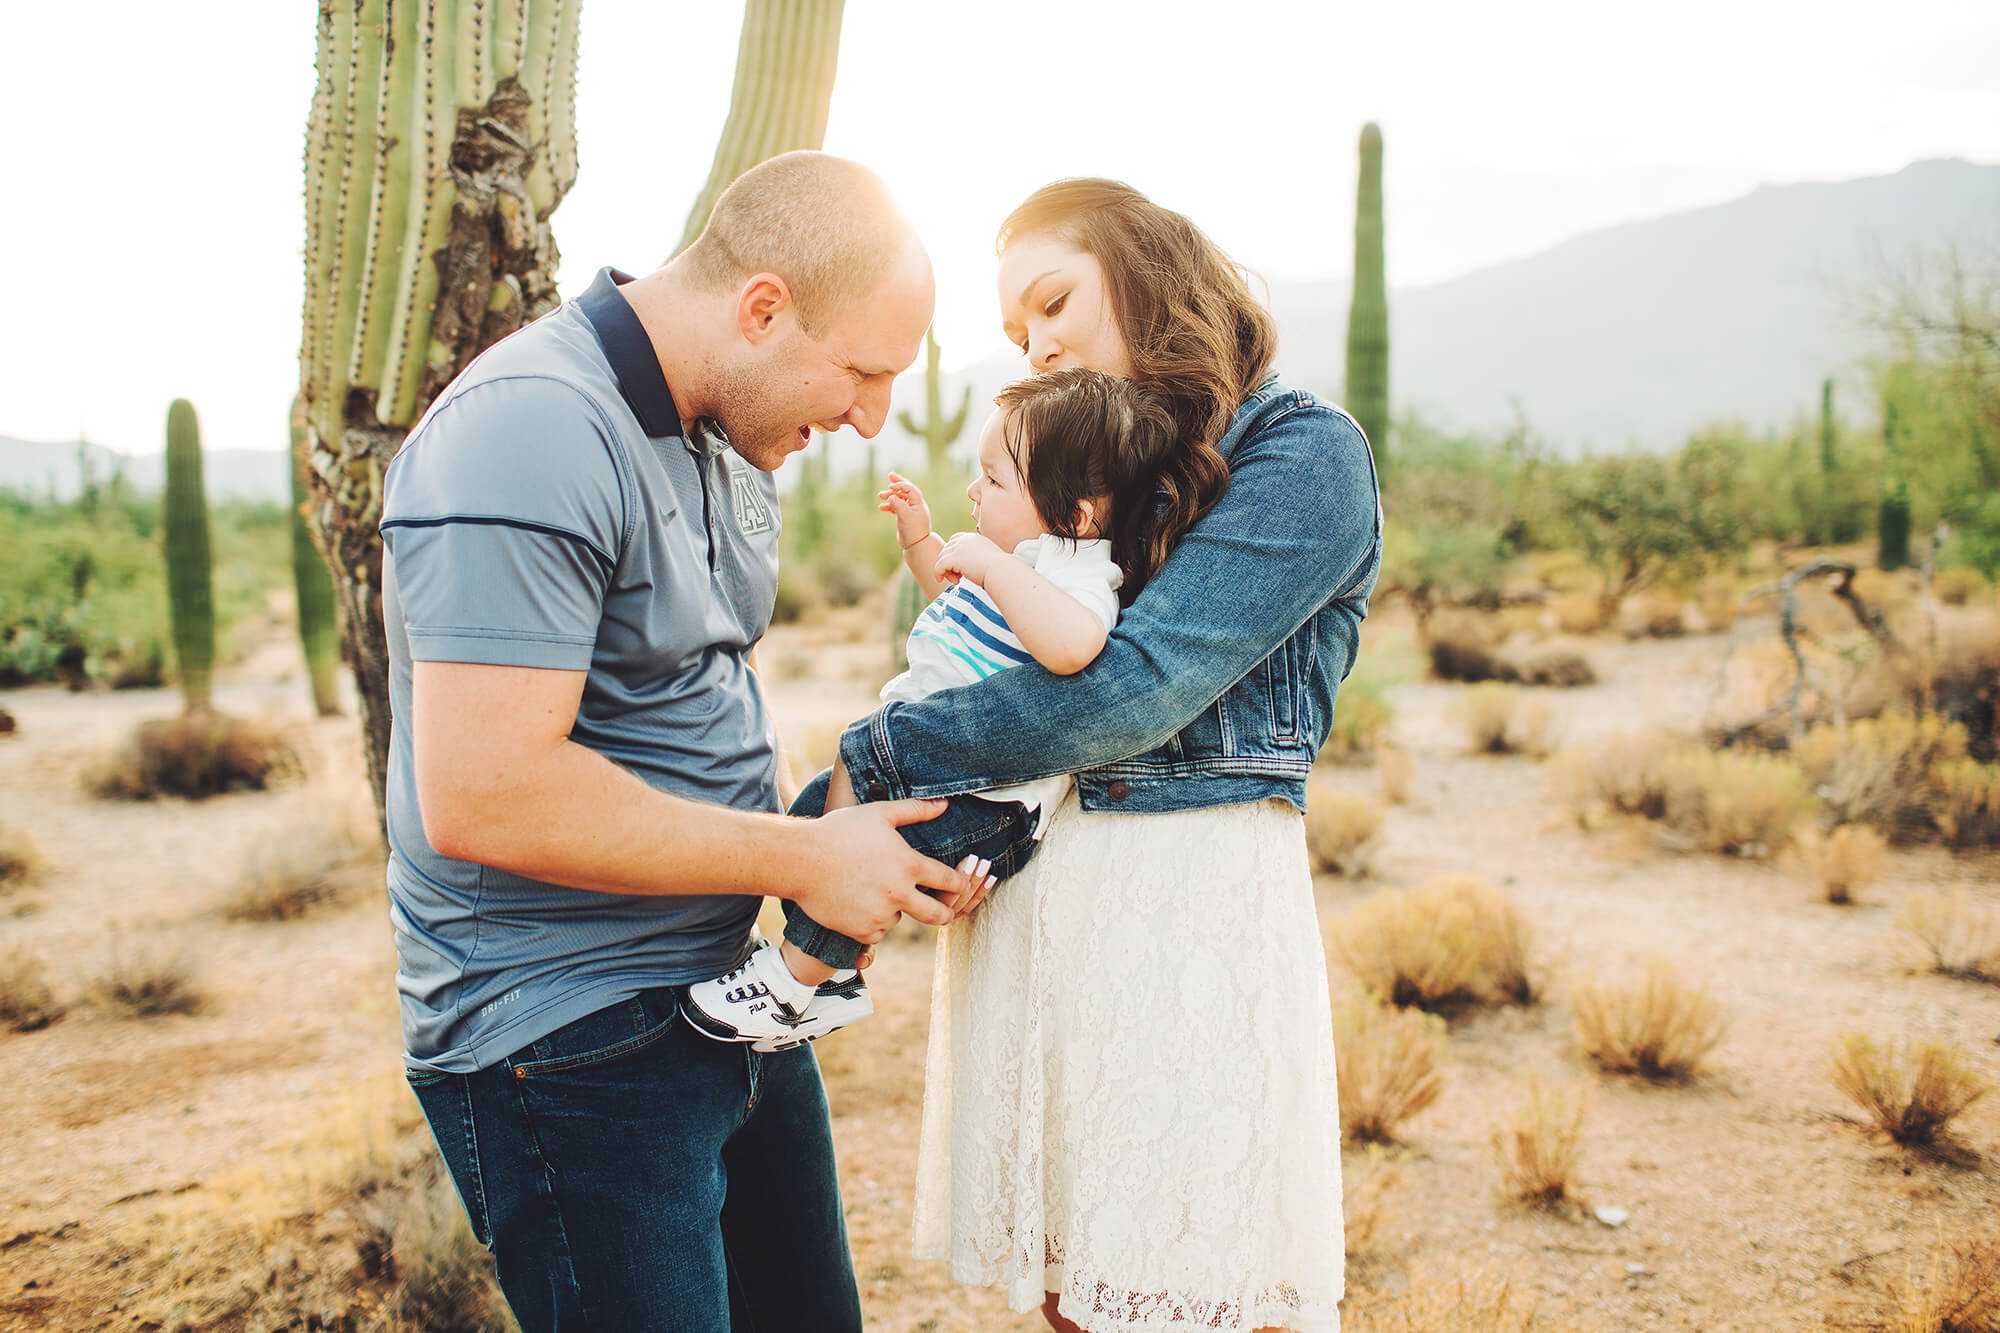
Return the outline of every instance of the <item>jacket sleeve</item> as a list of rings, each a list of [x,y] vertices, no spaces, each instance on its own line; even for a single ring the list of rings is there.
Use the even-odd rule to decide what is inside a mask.
[[[946,690],[916,702],[891,704],[846,730],[839,749],[856,791],[872,800],[948,795],[1086,770],[1140,754],[1163,744],[1251,671],[1330,599],[1348,594],[1365,577],[1380,540],[1380,507],[1373,459],[1360,429],[1344,414],[1302,393],[1253,427],[1232,453],[1230,487],[1222,500],[1194,526],[1124,615],[1096,660],[1076,676],[1056,677],[1034,664],[1009,669],[976,685]]]

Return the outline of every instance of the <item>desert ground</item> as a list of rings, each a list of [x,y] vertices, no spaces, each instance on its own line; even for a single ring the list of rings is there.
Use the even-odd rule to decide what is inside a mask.
[[[1412,1284],[1505,1283],[1534,1328],[1755,1330],[1886,1326],[1883,1287],[1926,1273],[1940,1247],[1992,1232],[2000,1215],[2000,1094],[1975,1102],[1942,1150],[1902,1149],[1871,1131],[1827,1076],[1833,1044],[1849,1028],[1887,1040],[1940,1037],[1964,1049],[1979,1073],[2000,1080],[2000,987],[1922,972],[1895,920],[1907,895],[1963,886],[1975,903],[2000,907],[2000,863],[1993,855],[1899,848],[1853,906],[1829,906],[1796,864],[1677,852],[1640,823],[1580,827],[1558,795],[1551,761],[1468,754],[1450,705],[1465,687],[1412,678],[1388,687],[1393,739],[1415,759],[1410,800],[1390,806],[1366,875],[1319,878],[1321,931],[1329,936],[1361,903],[1442,874],[1472,874],[1504,890],[1532,927],[1542,1001],[1477,1011],[1450,1025],[1440,1098],[1398,1128],[1399,1144],[1346,1152],[1352,1327],[1453,1327],[1396,1320]],[[440,1327],[398,1306],[385,1237],[413,1234],[384,1214],[430,1150],[399,1072],[392,956],[377,860],[326,834],[367,822],[355,720],[311,718],[289,622],[275,610],[264,645],[220,674],[219,707],[286,727],[305,756],[305,777],[278,790],[199,802],[112,803],[85,794],[82,775],[141,721],[178,710],[173,691],[68,693],[48,686],[0,694],[19,731],[0,738],[0,822],[29,835],[44,865],[26,884],[0,892],[0,944],[40,960],[65,1015],[42,1029],[0,1036],[0,1329]],[[821,1043],[868,1326],[887,1330],[1004,1330],[1042,1327],[909,1251],[931,955],[929,933],[906,925],[883,948],[871,975],[878,1016]],[[1727,1024],[1706,1074],[1675,1085],[1598,1073],[1577,1046],[1567,998],[1581,979],[1632,976],[1656,955],[1710,988]],[[1552,694],[1560,743],[1651,727],[1693,728],[1730,642],[1773,633],[1767,617],[1722,633],[1632,642],[1600,635],[1586,645],[1603,683]],[[838,725],[867,709],[890,664],[886,613],[872,603],[773,633],[761,652],[780,726],[800,765],[824,759]],[[1563,1206],[1533,1210],[1503,1198],[1491,1138],[1522,1101],[1529,1080],[1588,1093],[1579,1159]],[[331,863],[326,900],[294,921],[236,921],[224,910],[256,867],[311,853]],[[102,978],[164,959],[200,994],[195,1012],[134,1019],[100,996]],[[1371,619],[1365,652],[1407,652],[1412,626],[1393,606]],[[1375,795],[1374,768],[1331,768],[1328,782]]]

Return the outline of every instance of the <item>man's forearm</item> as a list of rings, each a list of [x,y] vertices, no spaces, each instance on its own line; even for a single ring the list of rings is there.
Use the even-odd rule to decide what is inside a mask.
[[[428,817],[425,830],[439,852],[544,881],[593,891],[632,894],[745,893],[791,897],[810,877],[814,860],[810,822],[695,802],[662,792],[590,749],[564,738],[517,771],[449,793],[451,806],[478,812],[455,828],[435,828]]]

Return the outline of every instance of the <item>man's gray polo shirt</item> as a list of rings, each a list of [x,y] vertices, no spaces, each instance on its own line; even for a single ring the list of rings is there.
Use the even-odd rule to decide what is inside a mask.
[[[760,901],[753,896],[626,896],[574,889],[439,855],[425,839],[415,790],[410,727],[412,660],[514,665],[588,672],[572,737],[664,791],[736,809],[778,810],[774,734],[748,654],[766,630],[775,597],[779,517],[774,478],[749,467],[708,429],[686,436],[650,341],[616,283],[629,280],[607,268],[585,294],[486,351],[437,398],[387,471],[383,512],[384,600],[394,724],[388,774],[389,885],[407,1060],[410,1068],[459,1073],[485,1067],[574,1019],[645,989],[714,977],[740,960]]]

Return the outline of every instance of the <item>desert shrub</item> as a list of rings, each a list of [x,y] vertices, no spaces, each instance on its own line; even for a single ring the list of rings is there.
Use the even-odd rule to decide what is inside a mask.
[[[156,943],[133,946],[114,934],[106,964],[90,986],[91,994],[99,1003],[129,1018],[146,1018],[199,1012],[206,1000],[194,963],[185,951]]]
[[[464,1210],[449,1179],[437,1171],[425,1171],[409,1184],[399,1199],[388,1229],[388,1256],[397,1285],[388,1304],[407,1324],[430,1333],[480,1333],[513,1327],[493,1275],[492,1258],[473,1235]]]
[[[1598,1066],[1613,1072],[1637,1074],[1653,1080],[1682,1080],[1698,1073],[1708,1055],[1721,1040],[1724,1024],[1721,1009],[1704,987],[1691,987],[1682,982],[1674,968],[1662,959],[1649,963],[1644,978],[1631,985],[1600,985],[1591,981],[1577,987],[1571,1003],[1579,1045]]]
[[[1897,1142],[1910,1145],[1930,1145],[1949,1129],[1952,1121],[1992,1088],[1972,1067],[1962,1051],[1938,1040],[1918,1040],[1906,1048],[1882,1047],[1861,1032],[1848,1031],[1838,1044],[1831,1065],[1831,1076],[1837,1088],[1858,1104],[1879,1129]]]
[[[1477,754],[1520,754],[1539,757],[1548,753],[1552,714],[1548,701],[1540,695],[1525,694],[1516,686],[1496,682],[1479,683],[1463,693],[1453,706],[1454,715],[1465,731],[1470,750]]]
[[[1633,594],[1625,598],[1617,608],[1616,621],[1619,632],[1629,639],[1679,637],[1687,632],[1686,606],[1680,596],[1661,590]]]
[[[1812,827],[1803,828],[1794,835],[1794,844],[1802,860],[1817,882],[1825,901],[1843,906],[1852,902],[1854,891],[1871,882],[1879,872],[1884,859],[1886,840],[1875,830],[1865,825],[1842,825],[1827,833]]]
[[[1754,753],[1727,752],[1717,753],[1690,749],[1673,754],[1663,766],[1665,805],[1662,821],[1676,839],[1705,851],[1748,857],[1764,857],[1779,851],[1789,842],[1793,828],[1812,808],[1812,797],[1799,770],[1785,759]]]
[[[1932,576],[1931,591],[1941,603],[1953,606],[1962,606],[1976,600],[1982,600],[1992,592],[1992,586],[1980,570],[1967,566],[1951,566],[1936,571]]]
[[[2000,1328],[2000,1234],[1962,1239],[1931,1251],[1923,1272],[1910,1267],[1881,1285],[1882,1308],[1856,1322],[1895,1333],[1993,1333]]]
[[[131,742],[91,772],[86,784],[100,798],[145,800],[172,795],[198,799],[235,790],[264,790],[303,773],[298,753],[279,731],[263,723],[233,718],[206,709],[173,718],[142,723]]]
[[[1376,765],[1384,799],[1391,804],[1400,805],[1409,801],[1414,773],[1414,759],[1408,751],[1390,744],[1383,744],[1376,750]]]
[[[1519,660],[1517,675],[1522,684],[1564,688],[1580,687],[1598,683],[1599,676],[1588,658],[1573,649],[1547,648],[1523,654]]]
[[[1931,970],[1948,976],[2000,984],[2000,907],[1973,904],[1962,886],[1948,897],[1940,894],[1917,894],[1902,901],[1897,923],[1925,949]]]
[[[0,953],[0,1026],[16,1032],[34,1031],[48,1026],[64,1015],[65,1010],[57,1001],[40,962],[21,948],[17,946]]]
[[[296,920],[341,898],[345,889],[344,874],[369,851],[341,829],[305,827],[280,828],[262,836],[250,851],[245,872],[221,908],[224,916],[234,920],[269,922]]]
[[[1896,712],[1845,724],[1812,727],[1793,747],[1793,759],[1815,791],[1828,817],[1840,823],[1869,823],[1905,840],[1931,832],[1932,773],[1966,754],[1966,732],[1963,726],[1932,713],[1918,718]]]
[[[1443,1087],[1441,1065],[1445,1041],[1444,1022],[1433,1014],[1387,1006],[1370,994],[1336,1005],[1333,1022],[1335,1046],[1339,1060],[1338,1096],[1343,1141],[1394,1143],[1398,1125],[1435,1102]]]
[[[1399,1166],[1377,1160],[1373,1169],[1357,1177],[1349,1157],[1343,1160],[1343,1238],[1345,1254],[1350,1264],[1369,1250],[1388,1212],[1386,1201],[1389,1190],[1402,1178],[1402,1171]],[[1361,1155],[1369,1159],[1378,1159],[1385,1155],[1384,1148],[1370,1146]]]
[[[1351,676],[1341,685],[1336,701],[1334,714],[1320,754],[1320,759],[1344,762],[1364,759],[1378,747],[1393,720],[1393,711],[1378,684],[1367,680],[1357,681]]]
[[[1665,579],[1685,580],[1743,551],[1753,528],[1745,514],[1753,491],[1739,484],[1740,441],[1706,431],[1669,456],[1634,453],[1583,459],[1559,472],[1551,498],[1570,537],[1602,574],[1605,600],[1614,606],[1632,592]]]
[[[1493,1130],[1492,1145],[1501,1171],[1503,1190],[1508,1198],[1532,1207],[1554,1209],[1573,1196],[1573,1179],[1580,1152],[1582,1127],[1587,1105],[1587,1092],[1582,1086],[1562,1091],[1546,1089],[1538,1078],[1530,1076],[1527,1099],[1507,1122]]]
[[[34,880],[41,870],[42,860],[32,839],[24,832],[0,825],[0,893],[15,888]]]
[[[1931,774],[1933,802],[1932,818],[1946,843],[1957,848],[2000,846],[2000,764],[1983,763],[1970,759],[1963,759],[1939,765]]]
[[[166,586],[161,576],[158,499],[137,492],[121,478],[85,476],[83,495],[64,503],[35,500],[14,492],[0,492],[0,548],[9,554],[0,564],[0,688],[53,680],[80,687],[93,682],[158,683],[168,637]],[[290,585],[288,514],[280,504],[227,501],[210,506],[217,629],[226,658],[243,650],[273,591]]]
[[[1606,609],[1601,598],[1592,593],[1565,593],[1551,599],[1544,617],[1544,624],[1562,633],[1576,635],[1590,635],[1602,629],[1607,621]]]
[[[1413,1273],[1405,1290],[1396,1296],[1358,1292],[1343,1303],[1343,1327],[1349,1333],[1464,1333],[1467,1329],[1487,1333],[1530,1333],[1564,1326],[1537,1317],[1537,1299],[1532,1282],[1521,1277],[1483,1269],[1448,1276],[1431,1272]]]
[[[1316,870],[1363,878],[1368,872],[1381,822],[1380,812],[1366,796],[1317,780],[1308,782],[1306,833],[1309,854]]]
[[[1621,734],[1566,753],[1558,765],[1559,783],[1579,820],[1588,823],[1602,813],[1616,812],[1658,819],[1666,810],[1668,761],[1687,744],[1666,733],[1657,733]]]
[[[1477,612],[1445,609],[1427,617],[1422,629],[1423,644],[1433,676],[1441,680],[1473,683],[1514,679],[1514,668],[1500,653],[1497,633],[1490,617]]]
[[[1391,1004],[1449,1015],[1480,1004],[1534,1002],[1540,989],[1531,968],[1531,930],[1516,908],[1495,888],[1467,877],[1452,876],[1436,878],[1415,889],[1383,894],[1359,905],[1332,933],[1332,950],[1364,988]]]

